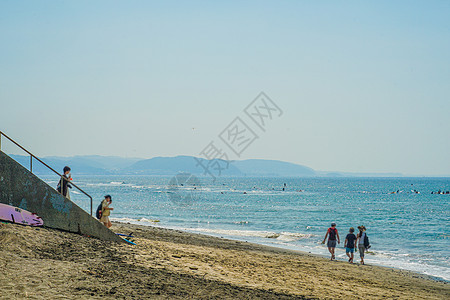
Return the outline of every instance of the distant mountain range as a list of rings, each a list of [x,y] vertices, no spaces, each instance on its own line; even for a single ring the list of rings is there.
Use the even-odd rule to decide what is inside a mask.
[[[80,175],[173,175],[183,171],[197,175],[208,175],[208,171],[215,175],[226,176],[283,177],[312,177],[316,176],[323,177],[358,177],[362,176],[367,177],[377,176],[382,177],[404,176],[398,173],[383,173],[385,174],[330,172],[316,171],[308,167],[292,163],[275,160],[252,159],[228,162],[221,160],[210,161],[202,158],[197,158],[190,156],[162,157],[156,157],[149,159],[116,157],[112,156],[94,156],[84,156],[62,157],[54,156],[41,158],[41,160],[57,171],[62,172],[63,167],[67,165],[71,167],[73,173]],[[44,166],[35,160],[33,166],[33,172],[40,175],[54,174]],[[9,155],[28,169],[30,165],[30,157],[19,155]]]
[[[55,170],[61,173],[64,166],[70,166],[74,173],[80,174],[91,175],[121,174],[122,170],[123,169],[141,160],[140,158],[127,158],[107,156],[101,156],[93,155],[91,156],[80,156],[66,157],[52,156],[41,158],[40,159]],[[33,162],[33,172],[37,174],[41,174],[45,175],[53,173],[43,165],[36,161]],[[28,169],[30,165],[30,156],[14,155],[9,155]]]

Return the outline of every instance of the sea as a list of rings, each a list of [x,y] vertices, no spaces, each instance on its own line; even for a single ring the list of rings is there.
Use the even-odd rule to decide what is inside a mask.
[[[431,276],[437,280],[450,281],[450,194],[438,194],[437,191],[450,191],[450,178],[351,178],[347,177],[287,178],[219,177],[215,179],[187,174],[171,176],[79,176],[74,175],[74,182],[94,198],[93,205],[94,212],[106,193],[111,195],[113,211],[110,219],[114,221],[167,228],[301,251],[329,257],[326,246],[321,243],[331,222],[336,222],[341,241],[336,250],[337,260],[347,260],[343,244],[350,227],[366,226],[371,246],[365,260],[369,264],[408,270]],[[71,198],[77,205],[89,212],[91,200],[75,189],[71,189]],[[44,177],[48,184],[55,187],[59,178]],[[360,259],[356,253],[356,263]]]

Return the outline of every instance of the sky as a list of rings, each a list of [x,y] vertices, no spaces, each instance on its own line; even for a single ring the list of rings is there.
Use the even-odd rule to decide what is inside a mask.
[[[103,1],[2,1],[0,5],[0,130],[18,141],[37,156],[107,155],[149,158],[157,156],[201,155],[211,142],[231,159],[274,159],[305,165],[316,170],[355,172],[398,172],[409,175],[440,176],[450,175],[450,1]],[[237,156],[219,136],[238,116],[258,137]],[[265,121],[264,131],[243,111],[263,91],[281,110]],[[10,150],[3,138],[3,150]]]

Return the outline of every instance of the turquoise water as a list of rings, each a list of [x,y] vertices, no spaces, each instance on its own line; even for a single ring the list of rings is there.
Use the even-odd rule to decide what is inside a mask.
[[[201,186],[197,183],[195,188],[186,184],[175,189],[167,187],[171,177],[143,176],[80,176],[73,180],[94,197],[94,210],[105,194],[111,194],[113,198],[113,220],[138,224],[157,226],[207,234],[314,253],[328,256],[327,249],[321,243],[327,229],[332,221],[336,222],[342,241],[350,226],[365,225],[372,245],[371,252],[366,258],[367,263],[406,269],[448,280],[450,280],[450,231],[450,195],[431,194],[432,191],[450,190],[450,178],[220,178],[214,183],[206,178],[201,179]],[[89,210],[89,203],[86,197],[71,190],[72,199],[84,209]],[[345,259],[343,240],[337,249],[337,258]],[[47,179],[50,185],[56,185],[56,180]],[[388,194],[399,189],[397,194]],[[285,182],[288,187],[282,191]],[[156,224],[150,220],[160,220]]]

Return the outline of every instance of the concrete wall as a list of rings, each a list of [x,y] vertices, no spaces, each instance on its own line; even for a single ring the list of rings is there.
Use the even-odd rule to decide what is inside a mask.
[[[0,202],[6,204],[22,208],[31,212],[35,213],[43,219],[45,227],[60,229],[71,232],[92,236],[104,240],[123,242],[123,240],[90,215],[68,199],[64,197],[55,190],[3,152],[0,152]]]

